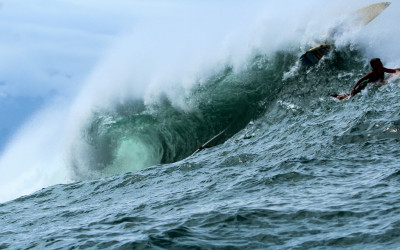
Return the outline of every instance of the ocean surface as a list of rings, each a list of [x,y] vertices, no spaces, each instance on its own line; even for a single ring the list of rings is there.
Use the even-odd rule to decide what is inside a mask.
[[[46,186],[30,194],[17,197],[0,203],[0,249],[71,249],[80,248],[103,249],[382,249],[400,249],[400,77],[390,78],[384,86],[370,86],[350,100],[341,102],[328,96],[329,93],[349,92],[357,80],[369,71],[370,52],[351,41],[334,49],[316,65],[303,67],[297,61],[303,50],[298,46],[289,46],[270,53],[254,52],[239,69],[230,63],[203,76],[188,88],[171,89],[180,94],[179,104],[168,94],[158,96],[157,101],[149,102],[139,97],[94,109],[81,126],[78,134],[80,139],[73,142],[68,153],[67,163],[71,180],[62,184]],[[202,144],[223,130],[226,130],[213,147],[191,154]]]
[[[333,52],[316,66],[289,71],[296,62],[297,54],[293,52],[278,52],[272,57],[256,56],[244,71],[235,73],[229,67],[194,89],[187,101],[199,103],[196,112],[187,112],[173,108],[165,98],[159,105],[148,107],[138,100],[94,115],[85,132],[92,157],[88,169],[75,168],[75,174],[84,178],[85,171],[95,172],[99,178],[52,186],[0,205],[0,248],[214,248],[236,249],[275,248],[358,248],[392,249],[400,246],[400,199],[398,192],[400,185],[400,110],[398,81],[392,79],[382,87],[371,86],[361,94],[348,101],[340,102],[326,95],[334,90],[346,89],[369,68],[367,60],[356,50],[345,49]],[[150,145],[137,151],[137,155],[149,154],[162,162],[139,171],[113,175],[119,165],[124,168],[130,158],[120,156],[126,151],[135,150],[136,141]],[[187,157],[203,142],[225,127],[229,129],[223,143]]]

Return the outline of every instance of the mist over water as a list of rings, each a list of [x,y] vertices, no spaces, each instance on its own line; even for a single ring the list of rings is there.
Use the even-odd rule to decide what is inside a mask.
[[[363,1],[355,1],[349,4],[344,1],[336,1],[328,4],[315,1],[300,4],[294,1],[285,1],[280,3],[257,1],[251,3],[229,2],[209,3],[186,3],[178,1],[165,3],[134,3],[131,7],[136,15],[121,35],[114,37],[112,43],[82,82],[80,90],[71,98],[63,98],[52,101],[25,124],[7,145],[0,158],[2,190],[14,190],[1,194],[1,200],[7,200],[53,184],[102,177],[137,170],[161,163],[169,163],[185,158],[203,142],[233,123],[238,125],[230,131],[230,136],[244,128],[247,123],[264,112],[266,106],[284,86],[281,80],[283,74],[296,70],[298,66],[295,61],[300,54],[321,39],[325,39],[329,31],[343,15],[367,4]],[[345,48],[349,46],[365,53],[365,61],[372,55],[381,57],[388,66],[399,65],[395,56],[396,26],[381,33],[381,25],[389,20],[396,20],[397,4],[393,4],[369,26],[343,34],[337,41],[338,48]],[[141,15],[134,11],[141,4],[145,6]],[[389,53],[382,48],[394,47]]]

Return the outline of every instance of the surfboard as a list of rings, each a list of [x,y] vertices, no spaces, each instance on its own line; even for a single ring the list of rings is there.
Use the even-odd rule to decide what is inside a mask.
[[[390,74],[383,82],[378,84],[373,84],[378,87],[385,85],[387,83],[388,83],[389,80],[398,80],[399,76],[400,76],[400,72],[395,72],[397,73]]]
[[[227,129],[227,128],[225,129],[213,137],[205,143],[190,156],[192,156],[201,151],[202,149],[212,147],[210,146],[215,146],[218,141],[223,137]]]
[[[331,45],[327,44],[323,45],[320,45],[316,47],[312,48],[302,55],[301,56],[299,59],[300,62],[304,65],[311,65],[317,63],[323,56],[327,55],[331,47]]]
[[[400,72],[397,72],[392,74],[385,80],[385,84],[389,79],[394,78],[398,78],[400,76]]]
[[[353,15],[354,20],[351,21],[352,25],[353,26],[357,27],[366,25],[376,18],[383,11],[392,3],[388,2],[381,2],[364,7],[356,11]],[[299,61],[303,65],[312,65],[318,62],[323,56],[327,55],[329,51],[334,45],[328,44],[323,44],[312,48],[300,56]]]
[[[391,4],[391,2],[380,2],[382,3],[378,3],[367,6],[356,11],[356,13],[354,23],[355,25],[362,26],[366,25],[373,20]]]
[[[341,101],[347,100],[351,98],[351,94],[347,93],[342,93],[344,94],[329,94],[329,96],[333,97]]]

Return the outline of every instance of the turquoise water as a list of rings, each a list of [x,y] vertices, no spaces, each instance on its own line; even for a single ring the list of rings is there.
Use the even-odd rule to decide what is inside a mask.
[[[283,51],[270,55],[259,55],[250,59],[245,69],[236,71],[230,66],[194,86],[186,99],[189,110],[177,109],[165,95],[157,104],[148,105],[140,99],[94,112],[81,134],[86,143],[84,155],[72,153],[70,165],[76,182],[48,187],[29,195],[0,204],[0,248],[18,249],[23,248],[105,248],[128,249],[136,248],[199,249],[219,248],[224,249],[311,249],[341,248],[360,249],[392,249],[400,247],[400,199],[398,192],[400,185],[400,109],[398,79],[392,79],[382,87],[369,87],[359,95],[349,101],[341,102],[328,97],[328,93],[349,91],[357,79],[369,70],[368,59],[360,49],[342,48],[334,51],[316,66],[306,68],[296,67],[296,61],[301,50]],[[225,128],[229,128],[220,144],[189,157],[198,146]]]

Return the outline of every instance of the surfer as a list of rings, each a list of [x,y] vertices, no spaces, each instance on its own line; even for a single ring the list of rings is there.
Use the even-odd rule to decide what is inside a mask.
[[[357,94],[363,89],[367,86],[368,83],[372,83],[381,84],[384,82],[384,73],[395,73],[400,70],[400,68],[394,69],[390,69],[383,67],[383,65],[379,58],[372,58],[370,62],[371,68],[372,66],[372,71],[363,77],[359,80],[357,82],[353,88],[351,93],[351,97],[352,97]]]
[[[372,68],[372,71],[367,74],[357,81],[350,94],[339,94],[341,95],[334,94],[330,94],[330,96],[334,97],[340,100],[343,100],[348,99],[354,96],[363,90],[369,83],[373,83],[380,84],[384,83],[384,73],[395,73],[400,71],[400,68],[392,69],[385,68],[379,58],[374,58],[370,60],[370,64]]]

